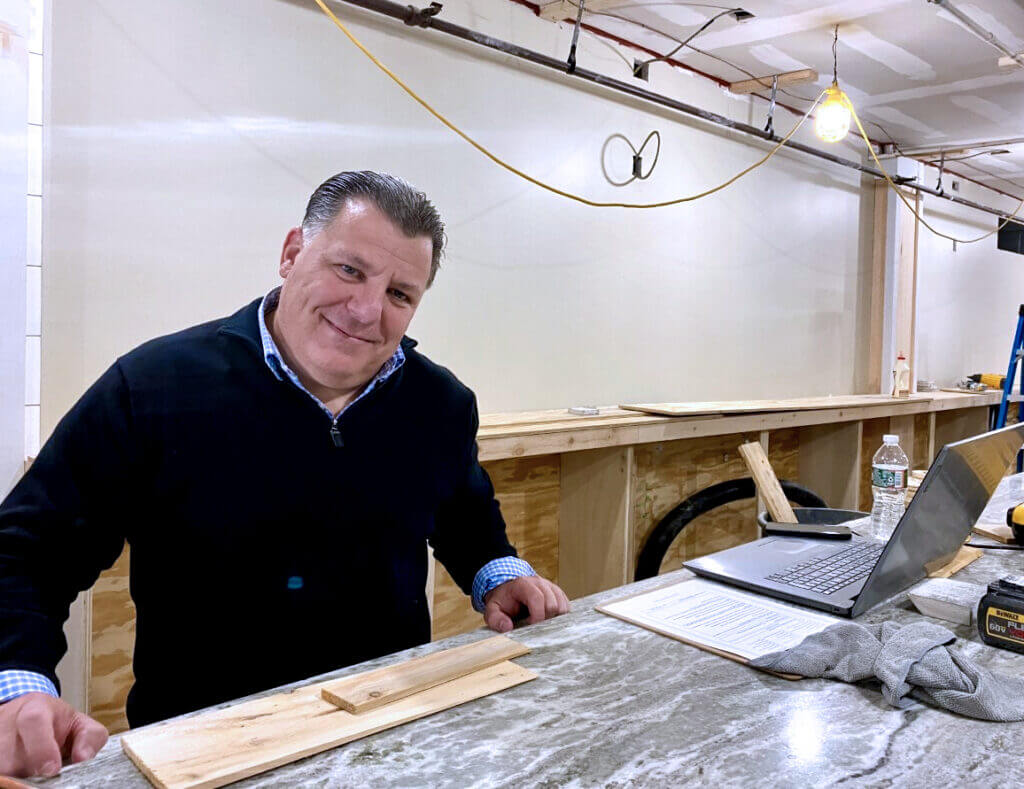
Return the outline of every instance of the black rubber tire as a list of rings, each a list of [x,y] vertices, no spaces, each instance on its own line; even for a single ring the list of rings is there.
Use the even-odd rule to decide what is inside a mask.
[[[635,577],[636,581],[656,576],[671,544],[687,524],[704,513],[731,502],[756,497],[756,488],[752,478],[746,477],[726,481],[708,487],[696,493],[675,507],[657,524],[648,537],[638,557]],[[827,507],[825,501],[812,491],[790,481],[779,480],[788,500],[803,507]]]

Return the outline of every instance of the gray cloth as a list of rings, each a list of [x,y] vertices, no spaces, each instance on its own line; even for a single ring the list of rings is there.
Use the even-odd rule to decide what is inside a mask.
[[[1024,721],[1024,678],[991,672],[949,647],[956,641],[955,635],[944,627],[928,622],[917,622],[903,626],[888,622],[881,625],[867,626],[852,622],[841,622],[806,638],[795,647],[753,660],[750,665],[758,668],[810,677],[823,677],[848,682],[876,679],[882,683],[881,694],[894,707],[910,706],[909,696],[969,717],[994,721]]]

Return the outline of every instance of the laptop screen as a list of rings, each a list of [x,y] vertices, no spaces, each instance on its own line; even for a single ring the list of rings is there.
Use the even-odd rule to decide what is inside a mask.
[[[953,558],[967,537],[1024,442],[1024,424],[1018,424],[944,446],[939,453],[895,530],[857,599],[852,612],[855,616],[927,575]]]

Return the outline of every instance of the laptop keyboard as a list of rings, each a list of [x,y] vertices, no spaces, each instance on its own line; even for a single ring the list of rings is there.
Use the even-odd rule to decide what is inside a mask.
[[[791,565],[778,572],[768,576],[768,580],[802,589],[825,594],[831,593],[868,576],[876,563],[886,543],[866,542],[857,544],[825,557],[820,557]]]

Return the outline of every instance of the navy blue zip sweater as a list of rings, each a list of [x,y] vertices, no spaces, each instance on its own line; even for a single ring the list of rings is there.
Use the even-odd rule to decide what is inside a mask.
[[[431,626],[425,596],[426,541],[467,595],[476,572],[491,559],[513,555],[491,483],[476,457],[477,412],[474,395],[449,372],[413,350],[414,341],[403,339],[407,362],[380,387],[350,407],[337,422],[344,445],[336,446],[330,435],[331,420],[307,394],[273,376],[262,358],[255,300],[233,316],[150,341],[119,359],[83,396],[59,424],[30,469],[0,507],[0,668],[34,670],[56,681],[54,668],[67,647],[61,628],[73,598],[116,560],[126,539],[131,547],[130,590],[137,609],[135,677],[127,708],[130,724],[137,726],[427,642]]]

